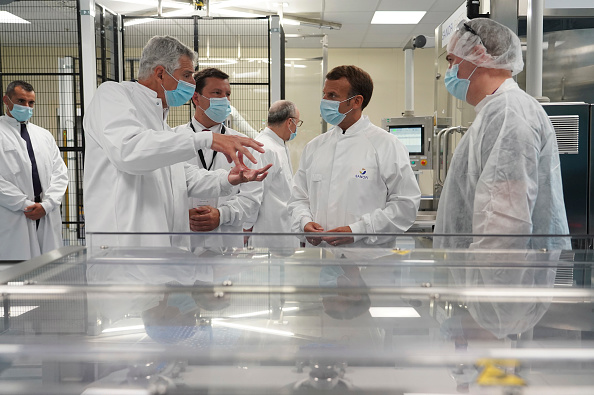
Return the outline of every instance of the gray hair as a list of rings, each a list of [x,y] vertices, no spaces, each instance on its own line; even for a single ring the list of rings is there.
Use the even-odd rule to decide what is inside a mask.
[[[138,79],[144,79],[149,78],[152,73],[157,66],[163,66],[167,72],[171,74],[180,67],[179,60],[181,56],[186,56],[193,61],[195,60],[195,52],[190,48],[182,43],[176,38],[169,36],[155,36],[151,38],[143,49],[139,64]]]
[[[288,119],[296,117],[296,107],[294,103],[289,101],[283,100],[279,100],[272,104],[269,110],[268,115],[268,119],[267,121],[268,125],[278,125],[282,123]]]

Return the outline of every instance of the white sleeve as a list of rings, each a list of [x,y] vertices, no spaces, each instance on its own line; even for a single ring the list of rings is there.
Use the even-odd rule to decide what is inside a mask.
[[[220,225],[242,226],[247,222],[253,226],[257,218],[263,195],[263,185],[272,174],[274,164],[267,178],[261,182],[254,181],[246,183],[240,185],[238,193],[230,199],[224,202],[218,207],[220,214]],[[258,163],[257,166],[264,166],[271,162],[267,155],[252,151]],[[255,164],[250,162],[246,165],[251,168],[256,168]]]
[[[140,117],[135,106],[131,101],[124,88],[117,83],[107,83],[100,85],[85,115],[84,122],[86,137],[94,139],[106,154],[110,161],[118,170],[132,174],[141,174],[191,159],[197,155],[196,144],[203,144],[196,141],[196,137],[186,133],[174,133],[170,130],[157,130],[147,129]]]
[[[408,151],[399,143],[395,148],[395,155],[385,155],[380,164],[382,178],[387,188],[387,198],[385,208],[375,210],[362,216],[358,222],[349,225],[353,233],[402,233],[407,231],[416,219],[421,196],[420,190],[408,159]],[[381,242],[377,237],[369,236],[364,238],[367,244]],[[355,237],[356,241],[361,237]]]
[[[221,196],[228,196],[233,190],[233,185],[229,183],[228,178],[229,171],[221,169],[212,171],[208,171],[197,166],[185,163],[184,168],[186,176],[186,183],[188,191],[188,196],[205,199],[209,198],[213,198]]]
[[[68,184],[68,171],[57,146],[52,139],[48,148],[51,152],[52,156],[52,171],[49,186],[43,194],[43,200],[41,203],[46,213],[48,213],[54,210],[61,205],[62,199],[66,191]]]
[[[21,211],[30,205],[32,205],[35,203],[27,199],[27,195],[22,192],[16,185],[9,181],[0,174],[0,206],[12,211]]]
[[[308,223],[314,221],[310,207],[308,185],[307,175],[305,167],[310,161],[309,149],[310,145],[308,144],[304,149],[300,159],[299,167],[293,178],[293,184],[291,196],[287,207],[292,219],[292,226],[291,228],[293,232],[304,232],[304,226]]]
[[[481,143],[482,158],[487,158],[482,165],[482,171],[477,183],[473,207],[472,234],[498,234],[502,235],[519,234],[526,235],[532,233],[532,216],[538,192],[538,167],[540,151],[537,141],[528,140],[525,136],[535,136],[535,133],[522,133],[517,130],[523,128],[532,129],[523,118],[510,109],[503,114],[497,114],[497,119],[484,120],[484,124],[489,126],[490,130]],[[530,238],[475,237],[469,248],[527,248]],[[492,136],[497,136],[495,141],[488,140]]]

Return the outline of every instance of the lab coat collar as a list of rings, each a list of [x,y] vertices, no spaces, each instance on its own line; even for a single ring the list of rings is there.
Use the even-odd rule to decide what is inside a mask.
[[[485,106],[488,103],[494,98],[510,90],[519,89],[517,83],[511,78],[506,79],[494,93],[490,95],[488,95],[475,106],[475,112],[478,114]]]
[[[160,100],[160,105],[158,101],[157,104],[162,111],[162,118],[165,122],[169,113],[169,108],[165,108],[162,100],[157,97],[157,92],[143,85],[137,81],[134,82],[131,82],[136,90],[147,97],[152,102],[156,100]],[[129,82],[123,82],[124,85]]]
[[[1,119],[3,119],[10,125],[15,127],[20,130],[20,126],[21,122],[18,121],[14,118],[7,115],[3,115]],[[23,122],[28,125],[29,123],[29,121]]]
[[[196,132],[201,132],[205,129],[209,129],[211,132],[216,133],[220,133],[222,124],[217,124],[209,128],[205,127],[201,123],[197,121],[195,117],[192,117],[192,118],[191,122],[194,127]]]
[[[283,146],[285,145],[285,141],[272,130],[270,128],[266,127],[261,133],[263,135],[267,136],[280,145]]]
[[[342,135],[349,136],[353,135],[368,128],[369,124],[370,126],[370,121],[367,115],[362,115],[361,118],[350,127],[343,132],[343,131],[340,127],[336,126],[334,130],[338,134]]]

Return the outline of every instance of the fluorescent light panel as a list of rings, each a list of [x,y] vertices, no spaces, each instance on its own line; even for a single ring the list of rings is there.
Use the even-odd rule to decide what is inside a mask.
[[[419,23],[426,13],[426,11],[376,11],[372,19],[371,24],[415,24]]]
[[[420,317],[417,311],[412,307],[370,307],[369,311],[372,317],[377,318],[416,318]]]
[[[0,11],[0,23],[15,24],[30,24],[30,22],[19,17],[7,11]]]

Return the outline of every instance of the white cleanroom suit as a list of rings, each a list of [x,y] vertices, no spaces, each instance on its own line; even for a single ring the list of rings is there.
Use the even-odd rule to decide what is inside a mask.
[[[564,204],[559,156],[554,129],[541,105],[533,98],[521,90],[512,79],[507,79],[495,93],[484,98],[475,108],[477,117],[456,148],[441,196],[434,233],[446,233],[521,235],[540,234],[569,234]],[[433,244],[438,247],[471,248],[547,248],[552,249],[569,248],[568,239],[556,238],[487,237],[477,236],[437,238]]]
[[[210,147],[212,143],[212,133],[194,134],[189,128],[175,132],[166,124],[166,113],[156,92],[136,82],[106,82],[99,87],[85,115],[84,124],[86,143],[85,172],[84,176],[86,232],[189,232],[188,196],[214,197],[231,193],[232,186],[228,181],[228,171],[207,172],[183,162],[196,157],[197,149]],[[104,244],[112,245],[179,246],[189,248],[189,238],[165,236],[141,237],[129,235],[125,237],[93,237],[91,242],[96,245]]]
[[[62,226],[60,206],[68,184],[68,176],[67,169],[52,134],[47,130],[28,122],[26,124],[35,156],[42,190],[41,204],[47,214],[39,220],[38,229],[36,222],[25,217],[23,209],[34,204],[34,193],[32,177],[32,167],[25,142],[20,133],[20,122],[7,115],[0,117],[0,260],[26,260],[63,246]]]
[[[293,231],[302,232],[307,223],[313,221],[319,224],[326,230],[342,226],[349,226],[353,233],[365,233],[404,232],[415,222],[421,195],[419,187],[409,163],[409,156],[405,147],[397,138],[386,131],[372,124],[367,116],[363,116],[345,131],[336,126],[328,132],[312,140],[305,148],[301,157],[299,169],[295,175],[291,199],[288,207],[292,217]],[[355,243],[350,246],[377,243],[383,241],[371,235],[366,237],[355,237]]]

